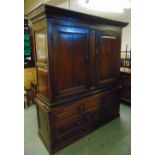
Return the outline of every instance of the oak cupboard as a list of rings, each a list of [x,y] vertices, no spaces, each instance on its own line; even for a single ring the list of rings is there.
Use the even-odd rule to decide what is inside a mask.
[[[33,24],[33,29],[35,46],[38,90],[37,96],[35,100],[36,104],[38,120],[38,132],[39,136],[49,152],[51,154],[71,143],[102,125],[110,121],[119,116],[119,107],[120,87],[119,78],[120,56],[121,28],[127,25],[127,23],[118,22],[77,12],[67,10],[45,5],[41,5],[28,14],[28,16],[31,20]]]

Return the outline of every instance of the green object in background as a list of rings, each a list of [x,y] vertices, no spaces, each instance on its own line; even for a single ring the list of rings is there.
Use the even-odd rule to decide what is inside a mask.
[[[30,56],[31,54],[31,48],[24,48],[24,56]]]
[[[26,33],[24,33],[24,40],[30,40],[30,34]]]
[[[24,47],[30,47],[30,41],[25,41],[24,43]]]

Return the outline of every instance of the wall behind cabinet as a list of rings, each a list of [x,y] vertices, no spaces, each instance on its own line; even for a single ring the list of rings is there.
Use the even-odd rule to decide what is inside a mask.
[[[32,10],[32,9],[41,3],[49,3],[51,5],[56,6],[62,8],[68,8],[69,7],[69,3],[67,2],[70,0],[24,0],[24,12],[25,14]]]
[[[121,51],[126,51],[126,45],[128,45],[128,49],[127,50],[129,51],[131,47],[131,22],[127,27],[123,28],[122,33],[122,40],[121,47]]]

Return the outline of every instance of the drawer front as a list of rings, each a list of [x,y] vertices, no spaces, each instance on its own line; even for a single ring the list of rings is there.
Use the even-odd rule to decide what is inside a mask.
[[[96,111],[98,109],[99,109],[101,102],[101,94],[100,94],[98,95],[97,95],[93,97],[88,98],[88,100],[83,103],[84,108],[82,109],[84,109],[84,113]]]
[[[54,108],[53,111],[55,123],[57,123],[65,121],[69,119],[75,118],[80,116],[82,114],[89,111],[93,111],[99,108],[100,107],[101,99],[102,94],[98,94],[84,99],[79,100],[73,103],[70,103],[70,104],[57,107]]]
[[[79,117],[79,118],[66,122],[61,123],[56,125],[54,128],[54,134],[56,139],[57,139],[64,136],[69,134],[72,133],[72,132],[83,128],[83,126],[84,122],[82,118]]]
[[[55,123],[58,124],[61,122],[66,122],[64,121],[69,120],[75,118],[79,116],[81,112],[80,105],[75,104],[77,105],[75,105],[73,104],[69,106],[61,106],[59,109],[59,107],[54,109],[53,111],[54,119]]]

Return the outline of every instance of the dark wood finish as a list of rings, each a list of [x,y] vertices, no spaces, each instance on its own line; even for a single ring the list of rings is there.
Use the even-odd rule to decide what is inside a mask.
[[[96,51],[96,69],[97,67],[96,74],[96,83],[98,86],[107,85],[108,85],[115,82],[117,73],[117,65],[116,65],[119,60],[118,54],[119,52],[119,39],[117,36],[105,34],[107,33],[105,32],[98,31],[96,35],[96,42],[97,46]]]
[[[52,98],[52,93],[50,85],[51,84],[49,70],[48,63],[49,65],[48,54],[48,41],[47,28],[46,19],[41,19],[43,20],[40,20],[36,23],[33,24],[34,38],[35,46],[34,51],[35,49],[36,63],[37,81],[38,89],[38,93],[37,97],[46,102],[47,106],[48,105]]]
[[[87,86],[87,78],[88,80],[87,73],[87,62],[89,58],[88,57],[88,50],[89,30],[80,28],[77,28],[65,26],[54,26],[53,31],[53,46],[54,66],[55,84],[56,94],[59,96],[63,96],[77,93],[85,91],[85,90]]]
[[[52,141],[51,140],[53,136],[52,137],[52,132],[50,122],[51,122],[50,113],[50,109],[44,104],[43,103],[41,100],[37,99],[35,99],[37,111],[38,121],[38,134],[48,151],[52,150],[51,149],[51,145],[53,145]]]
[[[42,101],[36,101],[38,106],[36,107],[38,108],[39,134],[42,140],[46,143],[45,145],[47,145],[47,141],[48,137],[51,136],[49,130],[52,131],[54,140],[53,143],[53,150],[51,151],[55,152],[58,148],[61,148],[67,145],[73,141],[90,132],[107,122],[119,116],[119,87],[117,87],[89,97],[65,104],[54,107],[51,109],[43,103],[40,102]],[[47,147],[48,148],[50,147],[50,143]],[[49,119],[53,120],[51,121],[47,120]],[[50,140],[48,142],[51,143]]]
[[[120,96],[119,73],[120,53],[121,27],[127,25],[127,23],[123,23],[84,14],[48,6],[43,5],[37,8],[28,15],[31,19],[33,23],[33,28],[35,39],[36,62],[37,66],[37,73],[38,93],[35,100],[37,109],[38,121],[38,134],[49,152],[51,154],[71,143],[83,136],[94,130],[98,127],[119,116],[119,100]]]
[[[48,76],[48,74],[47,70],[37,67],[38,79],[38,93],[46,97],[47,98],[49,98],[49,94],[50,96],[49,91]]]
[[[89,59],[88,64],[89,62],[88,69],[88,78],[89,76],[88,81],[89,81],[88,85],[90,89],[94,89],[95,87],[95,78],[94,74],[96,71],[96,65],[95,67],[96,59],[95,61],[96,55],[96,43],[95,38],[96,40],[95,32],[96,34],[95,30],[91,30],[90,32],[89,45]]]

